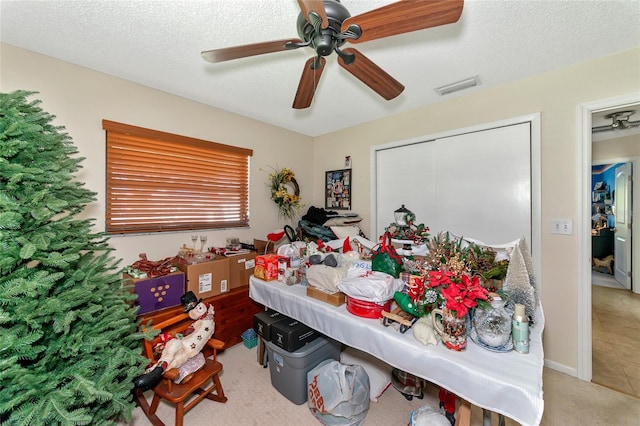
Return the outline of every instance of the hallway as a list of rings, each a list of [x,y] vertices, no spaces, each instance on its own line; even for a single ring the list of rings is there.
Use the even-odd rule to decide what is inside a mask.
[[[599,285],[592,285],[592,346],[593,366],[592,381],[615,390],[640,398],[640,295],[627,290]]]

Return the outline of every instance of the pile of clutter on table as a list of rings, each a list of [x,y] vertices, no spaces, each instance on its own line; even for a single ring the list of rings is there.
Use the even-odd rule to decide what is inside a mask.
[[[442,334],[431,314],[436,311],[440,320],[441,310],[453,311],[453,316],[472,320],[475,310],[498,310],[502,317],[498,318],[493,311],[487,321],[487,335],[482,334],[482,327],[468,327],[472,340],[485,349],[503,353],[514,348],[511,342],[511,318],[516,304],[522,305],[529,324],[533,325],[539,298],[535,290],[532,261],[524,238],[499,245],[489,245],[477,240],[456,236],[449,232],[439,232],[431,237],[429,228],[415,222],[415,215],[403,206],[394,212],[395,220],[375,242],[367,239],[357,225],[359,218],[355,215],[351,224],[321,226],[331,230],[333,238],[310,238],[307,231],[289,229],[272,235],[279,244],[275,253],[257,256],[254,273],[257,278],[267,281],[277,280],[285,284],[307,286],[307,295],[338,306],[345,303],[347,311],[356,316],[377,319],[385,326],[392,326],[403,333],[412,328],[415,339],[426,345],[439,343]],[[326,224],[328,213],[321,209],[311,208],[305,218]],[[466,341],[459,348],[444,344],[451,350],[465,350]],[[496,321],[500,321],[501,335],[496,335]]]

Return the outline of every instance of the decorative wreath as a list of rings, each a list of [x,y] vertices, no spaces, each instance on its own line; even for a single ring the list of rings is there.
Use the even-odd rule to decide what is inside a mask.
[[[274,168],[274,172],[269,174],[269,185],[271,192],[271,198],[278,206],[280,215],[292,221],[298,215],[302,205],[299,194],[300,190],[293,171],[287,168],[283,168],[279,170]],[[290,193],[290,189],[293,189],[293,193]]]

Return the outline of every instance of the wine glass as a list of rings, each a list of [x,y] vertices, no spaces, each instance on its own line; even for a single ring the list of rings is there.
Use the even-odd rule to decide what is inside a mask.
[[[204,245],[205,245],[207,240],[207,236],[206,235],[202,235],[199,237],[201,245],[200,252],[201,253],[203,253]]]
[[[196,243],[198,240],[198,235],[191,235],[191,239],[193,247],[194,252],[196,248]]]

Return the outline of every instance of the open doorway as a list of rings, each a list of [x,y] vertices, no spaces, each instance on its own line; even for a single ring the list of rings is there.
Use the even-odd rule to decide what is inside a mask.
[[[630,225],[633,197],[632,189],[633,177],[633,163],[632,158],[622,162],[599,158],[611,156],[611,147],[615,148],[617,144],[623,144],[630,135],[624,135],[612,134],[610,138],[596,143],[601,145],[594,155],[592,144],[592,153],[593,161],[591,178],[592,214],[591,219],[592,225],[591,234],[592,252],[592,284],[614,288],[631,290],[631,267],[631,248],[633,240],[633,234]],[[638,135],[633,138],[637,138],[640,146],[640,125],[638,125]]]
[[[631,245],[633,240],[632,229],[628,226],[632,204],[633,160],[622,162],[610,162],[606,159],[604,164],[594,164],[592,168],[592,213],[592,257],[593,265],[591,281],[592,288],[592,382],[640,398],[640,362],[636,355],[640,350],[640,339],[636,338],[640,330],[640,321],[626,321],[625,318],[640,318],[640,295],[631,292]],[[607,149],[593,149],[602,142],[594,142],[592,153],[594,163],[601,162],[600,155],[606,155]],[[618,141],[612,138],[610,143],[615,145]],[[640,133],[637,138],[640,147]]]
[[[593,339],[602,338],[602,330],[598,328],[599,313],[592,313],[593,303],[599,303],[601,297],[609,298],[609,309],[613,310],[627,302],[616,301],[609,296],[602,296],[602,291],[592,292],[592,260],[593,205],[594,195],[591,174],[593,164],[602,164],[631,163],[637,174],[640,170],[640,155],[615,151],[605,155],[601,151],[605,145],[598,141],[601,137],[596,134],[592,135],[591,128],[602,124],[596,122],[597,116],[602,117],[622,108],[637,109],[640,117],[640,92],[628,96],[582,105],[579,112],[580,136],[578,149],[581,160],[579,183],[580,193],[580,201],[578,222],[580,231],[579,242],[580,269],[579,274],[579,292],[578,377],[584,380],[601,379],[599,370],[594,375],[594,370],[605,366],[610,370],[604,372],[604,377],[611,377],[613,372],[621,371],[622,366],[616,366],[609,360],[603,363],[599,357],[600,353],[593,354],[600,348],[592,346]],[[631,273],[629,280],[635,291],[640,293],[640,280],[638,280],[638,260],[640,252],[637,247],[640,236],[636,236],[636,242],[631,242],[628,262]],[[608,289],[603,291],[620,291],[634,299],[638,299],[639,295],[620,287],[616,290]],[[628,383],[617,390],[629,393],[635,392]],[[636,200],[640,200],[637,184],[631,195],[635,195]],[[610,335],[607,350],[611,354],[613,346]],[[611,323],[612,315],[606,315],[605,322]],[[615,388],[610,382],[604,385]],[[637,201],[634,210],[637,216]],[[616,211],[612,202],[612,211]],[[596,327],[592,324],[596,320]],[[616,196],[612,193],[612,199]]]

